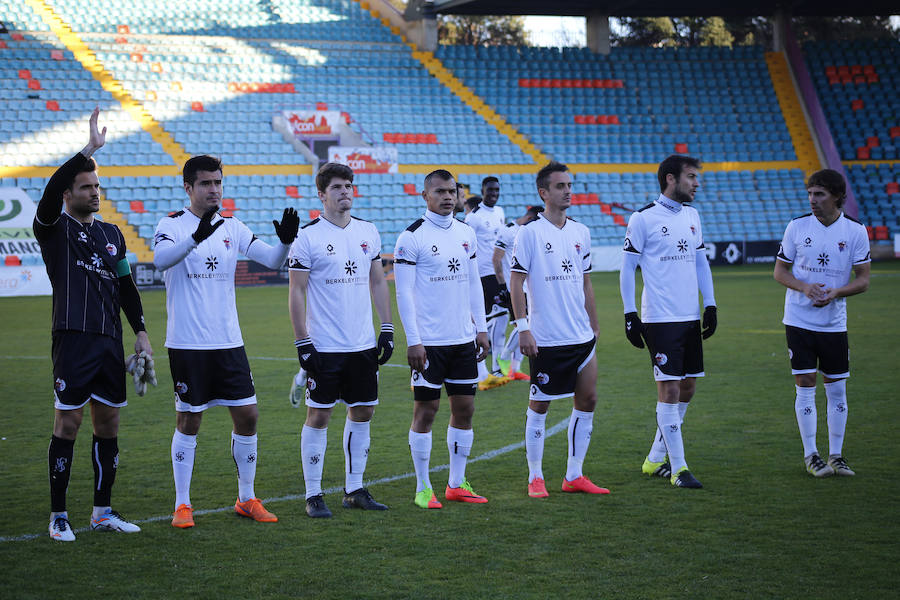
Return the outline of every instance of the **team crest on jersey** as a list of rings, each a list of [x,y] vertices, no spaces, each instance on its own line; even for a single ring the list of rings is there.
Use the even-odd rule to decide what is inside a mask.
[[[368,245],[366,241],[362,241],[360,244],[360,246],[362,250],[363,253],[366,254],[368,253]]]
[[[542,385],[546,385],[550,380],[550,378],[548,374],[541,372],[539,372],[536,377],[536,381]]]
[[[663,366],[667,363],[668,359],[667,355],[663,353],[657,353],[654,357],[655,360],[658,366]]]
[[[186,383],[180,381],[175,383],[175,389],[176,393],[180,394],[184,394],[188,392],[188,387]]]
[[[462,247],[463,247],[465,252],[468,253],[469,251],[469,245],[467,241],[463,241],[465,242],[462,242]]]
[[[231,243],[232,243],[231,239],[226,237],[226,238],[223,239],[223,242],[226,248],[226,249],[230,249]]]
[[[695,235],[696,235],[696,229],[694,225],[691,225],[690,228],[692,234]]]
[[[838,241],[838,246],[839,252],[841,252],[845,251],[847,244],[847,242],[845,241],[840,241],[839,243]]]
[[[308,390],[315,390],[317,386],[317,384],[314,378],[312,377],[308,377],[307,382],[307,386]]]
[[[400,246],[399,246],[396,251],[396,255],[402,257],[404,256],[405,252],[405,251],[404,247]]]
[[[110,243],[108,243],[105,247],[110,256],[115,256],[117,253],[117,248],[114,244]]]
[[[57,392],[61,392],[65,390],[66,388],[66,382],[61,378],[57,378],[54,383],[54,388]]]
[[[581,252],[581,244],[576,242],[574,246],[575,246],[576,251],[580,256]]]
[[[78,240],[82,242],[87,242],[87,234],[83,231],[79,231],[78,234]]]

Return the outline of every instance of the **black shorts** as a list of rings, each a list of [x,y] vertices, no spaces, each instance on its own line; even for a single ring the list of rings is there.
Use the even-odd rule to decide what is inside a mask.
[[[799,374],[814,373],[818,370],[831,379],[843,379],[849,377],[849,345],[847,332],[818,332],[786,325],[786,336],[792,372],[795,375]]]
[[[538,347],[537,356],[529,359],[531,381],[529,399],[537,401],[549,401],[574,395],[577,376],[595,355],[595,338],[586,343],[560,346]]]
[[[316,408],[332,408],[339,400],[350,406],[357,405],[373,406],[378,404],[378,379],[377,348],[353,352],[319,353],[319,369],[308,373],[306,392],[306,405]]]
[[[491,274],[486,276],[481,277],[481,281],[484,299],[485,313],[487,315],[491,313],[492,308],[496,303],[496,297],[500,291],[500,285],[495,275]]]
[[[201,412],[216,405],[229,406],[251,405],[257,402],[249,364],[244,347],[215,350],[168,349],[170,368],[174,386],[176,412]]]
[[[52,350],[55,408],[62,410],[72,410],[81,408],[92,399],[115,408],[127,406],[124,355],[122,340],[101,334],[67,330],[52,332]]]
[[[666,323],[646,323],[644,333],[651,359],[655,381],[679,380],[689,377],[704,377],[704,371],[700,321]]]
[[[431,401],[439,398],[441,385],[445,386],[448,396],[465,395],[474,396],[477,389],[478,375],[475,343],[471,342],[456,345],[444,346],[426,346],[426,362],[424,374],[414,370],[411,374],[411,384],[414,388],[414,399],[420,401]]]

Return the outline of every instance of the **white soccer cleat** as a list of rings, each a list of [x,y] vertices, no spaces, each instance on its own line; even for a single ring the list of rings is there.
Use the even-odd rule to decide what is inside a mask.
[[[92,517],[91,522],[91,529],[97,531],[114,531],[126,533],[133,533],[141,531],[140,527],[126,520],[116,511],[110,510],[96,519]]]
[[[75,541],[75,536],[67,517],[67,513],[64,513],[51,520],[49,527],[49,534],[52,539],[58,541],[64,541],[68,542]]]

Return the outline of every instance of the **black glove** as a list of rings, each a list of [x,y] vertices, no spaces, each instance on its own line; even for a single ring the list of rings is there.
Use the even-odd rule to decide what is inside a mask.
[[[702,339],[707,339],[715,333],[717,326],[717,306],[709,306],[705,308],[702,320]]]
[[[310,338],[307,337],[301,340],[295,340],[295,345],[297,349],[299,362],[301,367],[308,372],[316,372],[318,365],[319,355]]]
[[[377,341],[378,359],[378,364],[383,365],[389,360],[392,355],[394,347],[394,329],[392,323],[383,323],[381,326],[381,330]]]
[[[214,206],[207,210],[201,218],[196,230],[192,235],[192,236],[196,243],[201,243],[212,235],[214,231],[224,223],[224,219],[221,219],[212,226],[211,222],[218,210],[218,206]]]
[[[644,348],[644,342],[642,336],[644,326],[636,312],[625,313],[625,330],[626,336],[631,344],[638,348]]]
[[[494,303],[508,310],[512,309],[511,308],[511,302],[510,293],[506,284],[500,284],[500,288],[499,292],[495,296]]]
[[[293,242],[297,235],[300,220],[298,214],[294,208],[285,208],[283,214],[281,223],[273,219],[275,231],[282,244],[289,245]]]

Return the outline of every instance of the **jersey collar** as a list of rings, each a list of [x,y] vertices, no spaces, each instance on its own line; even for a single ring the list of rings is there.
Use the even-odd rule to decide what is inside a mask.
[[[454,221],[452,213],[444,216],[438,214],[427,209],[423,218],[436,226],[443,229],[448,229]]]
[[[671,212],[676,214],[680,212],[682,208],[681,204],[675,201],[670,199],[663,194],[660,194],[656,201],[656,203],[662,206]]]

